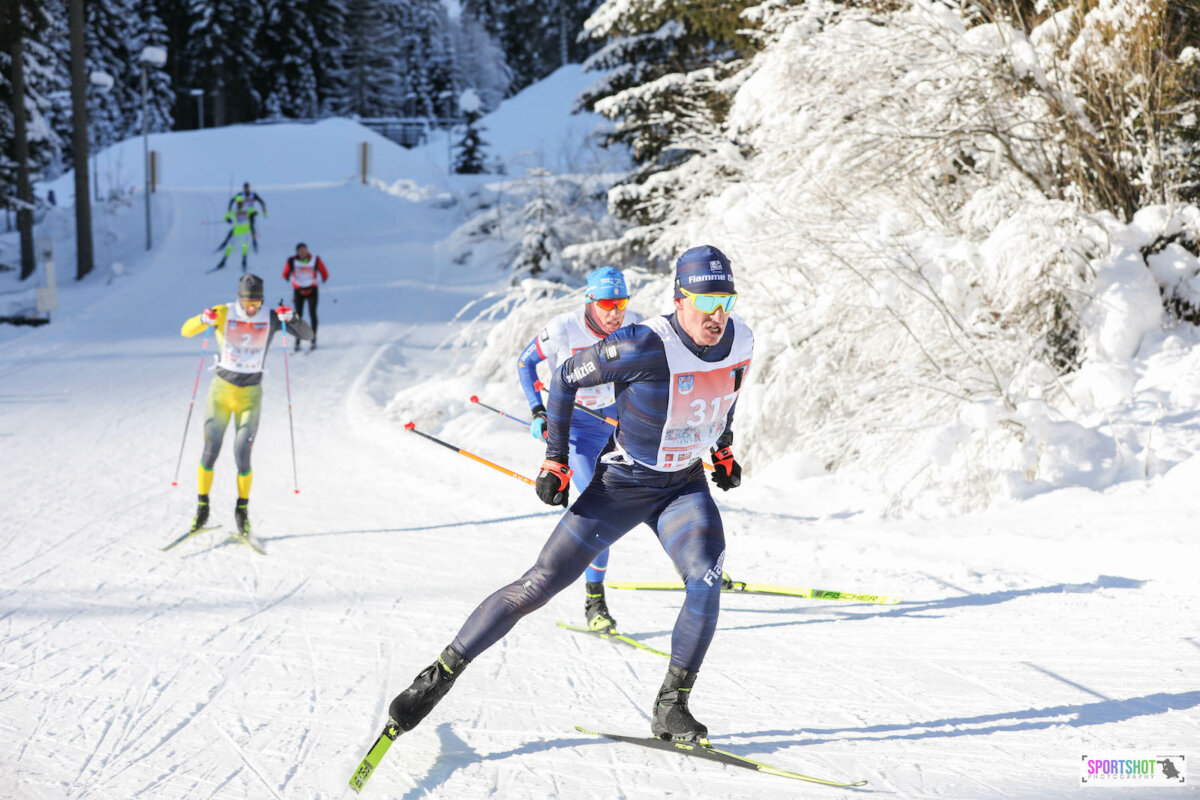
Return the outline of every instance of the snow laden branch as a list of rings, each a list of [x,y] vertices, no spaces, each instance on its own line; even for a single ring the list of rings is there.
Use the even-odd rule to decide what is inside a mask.
[[[1030,35],[1008,24],[967,19],[939,3],[915,3],[889,14],[843,4],[812,2],[786,10],[790,23],[764,25],[778,36],[755,60],[733,102],[725,128],[726,143],[646,182],[672,188],[653,196],[666,225],[641,231],[653,259],[668,260],[700,240],[721,243],[734,258],[744,299],[740,310],[760,333],[755,369],[738,421],[748,461],[765,464],[797,450],[831,470],[864,470],[878,477],[899,507],[967,508],[1013,492],[1012,481],[1038,480],[1046,431],[1065,420],[1059,407],[1073,407],[1063,380],[1084,358],[1080,313],[1090,302],[1095,262],[1108,253],[1108,233],[1089,213],[1098,199],[1061,167],[1076,157],[1064,142],[1064,116],[1080,131],[1090,124],[1047,29]]]

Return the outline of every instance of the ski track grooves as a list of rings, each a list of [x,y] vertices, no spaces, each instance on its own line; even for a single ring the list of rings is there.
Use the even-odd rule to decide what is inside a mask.
[[[220,736],[226,740],[234,751],[243,762],[252,774],[254,774],[276,800],[283,800],[283,798],[270,784],[263,774],[262,770],[248,757],[244,751],[232,738],[225,730],[214,721],[210,720],[210,723]]]

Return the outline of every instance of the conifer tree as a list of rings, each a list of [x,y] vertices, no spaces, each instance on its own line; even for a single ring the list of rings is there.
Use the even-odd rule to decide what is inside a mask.
[[[517,92],[567,63],[581,63],[597,46],[597,41],[579,37],[584,22],[595,8],[595,0],[465,0],[462,10],[478,19],[500,43],[513,76],[510,92]]]
[[[0,0],[0,203],[16,210],[21,254],[20,278],[24,280],[33,274],[36,266],[33,241],[33,210],[32,176],[55,158],[61,150],[61,141],[48,119],[52,112],[50,94],[65,92],[70,83],[60,54],[46,43],[55,42],[60,49],[66,47],[67,38],[50,39],[47,34],[56,27],[47,4],[25,0]]]
[[[344,48],[342,55],[341,91],[331,98],[330,106],[334,113],[364,116],[388,116],[401,114],[404,75],[400,55],[403,51],[402,26],[405,7],[400,0],[348,0],[345,7]]]
[[[262,5],[241,0],[188,0],[192,20],[182,57],[189,67],[187,85],[205,89],[212,98],[214,124],[221,125],[257,119],[261,107],[261,97],[254,81],[263,65],[255,46],[263,15]]]
[[[309,118],[317,115],[319,107],[317,84],[311,52],[318,46],[315,30],[303,7],[286,0],[269,0],[265,5],[265,20],[260,32],[260,51],[267,67],[261,71],[260,91],[264,113],[269,117]]]
[[[316,42],[305,50],[310,62],[316,87],[318,114],[324,116],[332,113],[331,106],[344,91],[344,53],[347,46],[345,37],[346,7],[344,0],[306,0],[299,5],[312,27]]]
[[[584,24],[589,38],[607,43],[584,64],[586,69],[602,72],[602,77],[579,98],[579,107],[598,112],[615,123],[606,142],[628,145],[639,168],[629,183],[609,196],[618,216],[643,227],[655,221],[660,205],[653,202],[654,192],[671,191],[668,181],[647,188],[646,181],[656,173],[676,167],[719,131],[728,108],[733,88],[722,81],[744,66],[743,56],[753,51],[753,42],[740,32],[747,26],[740,14],[750,3],[744,0],[716,4],[693,0],[606,0]]]
[[[459,110],[465,120],[464,136],[455,144],[454,171],[459,174],[479,174],[485,171],[484,155],[483,150],[487,143],[482,138],[483,128],[478,124],[483,112],[482,102],[475,90],[468,88],[462,91],[458,104]]]
[[[168,29],[159,15],[155,0],[133,0],[134,20],[132,46],[128,49],[135,60],[146,47],[160,47],[167,51],[168,65],[162,69],[150,69],[147,74],[148,81],[147,102],[150,132],[161,132],[171,130],[174,122],[175,91],[172,84],[171,62],[179,57],[170,43]],[[125,131],[124,136],[136,135],[141,129],[140,75],[135,75],[133,69],[125,72],[127,80],[136,78],[138,90],[137,113],[132,117],[133,128]]]
[[[462,84],[475,89],[485,112],[495,109],[506,95],[512,80],[512,75],[498,42],[475,16],[464,10],[453,29],[455,58]]]

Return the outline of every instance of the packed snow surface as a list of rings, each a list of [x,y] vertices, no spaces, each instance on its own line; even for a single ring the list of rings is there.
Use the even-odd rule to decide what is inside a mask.
[[[527,475],[536,472],[542,449],[522,428],[469,402],[471,395],[521,416],[524,412],[515,372],[489,384],[472,377],[473,352],[455,344],[462,307],[506,283],[495,269],[454,264],[441,243],[461,220],[454,198],[468,183],[445,175],[445,142],[406,152],[343,120],[312,126],[253,126],[154,136],[169,165],[155,202],[155,246],[145,252],[141,200],[97,210],[97,274],[74,285],[69,209],[53,213],[38,229],[57,241],[61,304],[50,326],[0,330],[0,796],[30,800],[144,798],[328,798],[348,796],[347,780],[381,728],[389,700],[438,655],[479,600],[527,569],[558,517],[525,485],[405,431],[405,423]],[[1081,789],[1081,757],[1109,751],[1200,757],[1200,647],[1196,496],[1200,459],[1178,450],[1169,472],[1043,485],[1028,498],[962,517],[885,517],[885,502],[854,475],[829,474],[799,455],[749,469],[742,488],[719,496],[728,538],[726,570],[741,581],[903,596],[892,606],[725,594],[719,629],[691,701],[719,747],[795,772],[869,782],[866,793],[915,798],[1135,797],[1129,790]],[[666,659],[557,628],[555,620],[582,623],[583,587],[576,584],[470,665],[450,695],[418,729],[398,739],[362,796],[385,798],[756,798],[845,796],[845,792],[589,738],[573,725],[644,735]],[[320,348],[298,353],[278,338],[269,353],[249,512],[267,557],[231,541],[236,474],[228,434],[211,492],[217,530],[161,553],[190,521],[213,343],[179,336],[181,323],[207,306],[233,300],[239,262],[212,273],[228,191],[248,179],[270,204],[249,267],[266,279],[268,303],[291,297],[280,271],[299,239],[325,260],[332,278],[320,291]],[[535,129],[544,143],[515,152],[585,152],[578,119],[566,115],[581,78],[564,72],[532,102],[513,103],[488,117],[495,135]],[[1132,381],[1156,382],[1163,421],[1196,427],[1196,339],[1190,330],[1162,336]],[[609,605],[627,635],[666,650],[681,594],[609,590]],[[673,570],[650,532],[635,529],[613,549],[609,580],[672,580]],[[379,180],[363,185],[354,176],[354,147],[372,140]],[[1136,791],[1137,798],[1195,796],[1189,788]],[[755,435],[789,437],[760,418]]]

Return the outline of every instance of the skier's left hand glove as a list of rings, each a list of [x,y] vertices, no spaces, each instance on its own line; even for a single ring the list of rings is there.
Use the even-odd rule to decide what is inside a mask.
[[[536,493],[543,502],[550,505],[561,505],[565,508],[568,504],[569,482],[573,472],[567,465],[565,457],[557,456],[550,456],[545,459],[542,466],[535,484]]]
[[[286,323],[291,321],[294,317],[293,311],[289,306],[281,305],[275,310],[277,317],[281,323]]]
[[[727,446],[718,450],[714,449],[712,453],[713,469],[711,478],[715,485],[724,491],[740,486],[740,481],[742,469],[740,465],[734,458],[731,447]]]
[[[539,404],[532,411],[532,419],[529,430],[532,437],[541,441],[546,440],[547,436],[546,430],[547,422],[547,414],[544,406]]]

